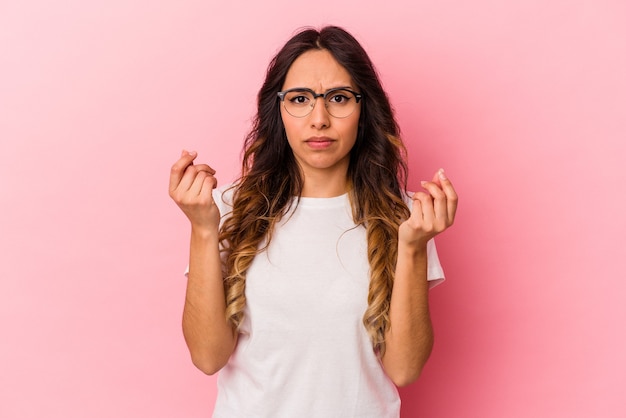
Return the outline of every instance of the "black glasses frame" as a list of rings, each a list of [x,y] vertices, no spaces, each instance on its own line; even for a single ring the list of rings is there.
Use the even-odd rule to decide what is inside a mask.
[[[330,89],[323,93],[315,93],[312,89],[302,87],[298,87],[276,93],[281,102],[284,104],[286,94],[293,92],[297,92],[310,93],[314,100],[311,106],[311,110],[305,115],[301,116],[291,116],[300,118],[309,115],[312,111],[315,105],[317,98],[323,98],[326,106],[326,97],[338,91],[346,91],[353,95],[355,99],[355,103],[359,103],[363,96],[362,94],[356,92],[349,88],[345,87],[339,87]]]
[[[347,91],[355,96],[355,103],[359,103],[363,96],[363,95],[358,93],[354,91],[349,88],[343,87],[339,87],[330,89],[323,93],[315,93],[312,89],[306,88],[294,88],[279,92],[276,93],[282,103],[284,101],[286,93],[295,92],[307,92],[311,94],[315,100],[321,96],[325,101],[328,95],[333,93],[337,91]]]

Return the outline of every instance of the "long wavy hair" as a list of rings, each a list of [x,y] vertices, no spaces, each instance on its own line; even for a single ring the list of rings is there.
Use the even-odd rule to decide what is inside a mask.
[[[409,215],[409,210],[403,199],[407,177],[406,154],[389,100],[370,58],[355,38],[343,29],[335,26],[328,26],[320,30],[304,29],[288,41],[272,60],[257,98],[258,108],[251,129],[244,142],[241,177],[234,183],[233,212],[223,223],[220,234],[225,270],[226,317],[235,329],[239,329],[244,316],[246,274],[255,256],[265,250],[270,241],[274,227],[288,211],[300,195],[303,187],[303,177],[288,143],[281,117],[277,92],[281,90],[292,63],[302,54],[311,50],[327,50],[349,73],[363,98],[356,142],[351,151],[347,177],[352,187],[349,193],[355,224],[366,228],[370,281],[368,293],[368,306],[362,319],[375,350],[382,356],[385,351],[385,333],[390,328],[389,309],[397,256],[398,227]]]

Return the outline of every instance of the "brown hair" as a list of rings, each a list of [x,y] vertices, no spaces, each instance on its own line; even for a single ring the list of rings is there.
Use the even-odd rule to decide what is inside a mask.
[[[224,222],[220,234],[225,263],[226,316],[233,326],[238,329],[244,316],[246,273],[254,257],[269,244],[274,226],[291,207],[294,197],[300,196],[303,185],[303,179],[288,143],[280,112],[277,93],[282,88],[288,71],[294,61],[305,52],[316,49],[328,50],[349,73],[363,98],[356,142],[350,153],[348,180],[352,186],[350,195],[355,223],[366,228],[370,269],[370,283],[368,297],[368,307],[362,320],[371,338],[375,350],[383,354],[385,350],[384,336],[389,327],[389,308],[397,255],[397,237],[399,224],[409,216],[409,211],[402,198],[407,174],[404,148],[391,106],[373,65],[366,52],[354,37],[340,27],[328,26],[320,30],[304,29],[289,40],[271,61],[263,84],[258,94],[258,110],[244,144],[241,178],[234,184],[233,212]]]

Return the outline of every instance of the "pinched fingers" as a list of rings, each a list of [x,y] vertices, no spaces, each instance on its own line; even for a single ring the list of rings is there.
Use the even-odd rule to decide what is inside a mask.
[[[202,180],[208,177],[212,177],[216,173],[212,168],[205,164],[200,164],[198,165],[190,165],[186,167],[185,172],[182,179],[177,188],[184,192],[188,190],[191,191],[192,189],[198,192],[197,187],[193,187],[198,183],[198,179]]]
[[[436,231],[440,232],[453,224],[456,208],[456,194],[449,181],[445,177],[441,169],[435,176],[431,182],[423,181],[420,184],[429,192],[433,205],[433,223]]]
[[[452,225],[454,221],[458,204],[458,196],[451,182],[447,177],[443,169],[440,169],[435,175],[438,179],[440,181],[441,189],[445,194],[446,198],[446,203],[448,218],[448,226]]]
[[[430,230],[434,220],[434,207],[432,198],[428,193],[422,192],[415,192],[412,197],[413,202],[412,213],[410,219],[413,223],[414,228],[425,230],[425,231]]]
[[[413,202],[413,207],[412,214],[410,218],[411,225],[414,229],[418,229],[428,236],[433,236],[443,231],[453,224],[457,206],[458,197],[451,183],[442,170],[438,170],[431,182],[426,181],[420,182],[427,192],[417,192],[412,196]]]
[[[190,152],[183,150],[180,157],[174,164],[171,168],[170,175],[169,188],[170,196],[177,189],[182,180],[187,168],[191,165],[193,165],[193,161],[197,156],[197,152]]]
[[[215,173],[207,170],[198,170],[195,175],[191,184],[188,190],[189,196],[193,198],[204,195],[206,197],[211,196],[211,191],[215,188],[217,184],[217,179],[212,175]]]
[[[446,196],[444,192],[440,189],[438,185],[432,182],[422,181],[421,184],[423,188],[427,190],[429,194],[428,197],[431,200],[433,209],[432,216],[433,223],[440,225],[442,224],[446,225],[448,220],[447,206],[446,201]]]
[[[170,177],[170,187],[169,191],[170,195],[175,202],[180,205],[199,204],[211,203],[212,199],[211,191],[216,187],[217,181],[214,176],[215,170],[206,164],[200,164],[194,165],[193,161],[198,155],[194,152],[183,151],[181,157],[172,167]]]

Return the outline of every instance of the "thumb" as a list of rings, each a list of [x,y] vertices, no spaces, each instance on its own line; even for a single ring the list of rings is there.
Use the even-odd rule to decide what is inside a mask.
[[[441,187],[441,173],[443,173],[443,169],[440,169],[436,171],[431,181]]]

